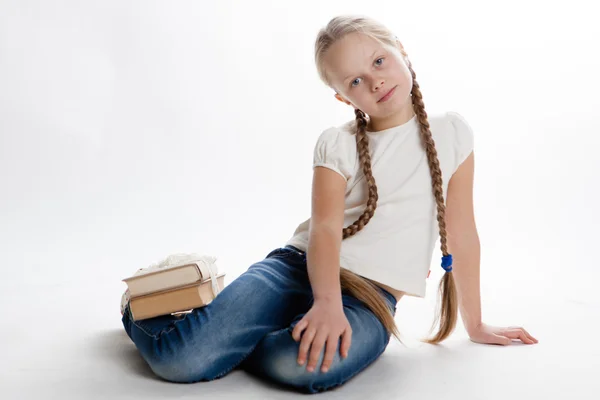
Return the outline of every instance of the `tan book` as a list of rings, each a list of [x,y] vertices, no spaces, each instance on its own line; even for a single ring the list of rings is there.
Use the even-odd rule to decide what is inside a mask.
[[[134,321],[182,312],[207,305],[215,298],[212,288],[210,279],[198,282],[188,285],[168,290],[130,298],[130,310]],[[216,275],[216,279],[219,291],[223,289],[224,285],[224,278],[225,274]]]
[[[210,262],[212,259],[206,260],[196,260],[183,263],[178,265],[154,266],[138,270],[134,275],[121,280],[127,284],[131,298],[187,285],[205,280],[210,279],[211,275],[211,270],[213,275],[217,275],[218,270],[215,264]]]

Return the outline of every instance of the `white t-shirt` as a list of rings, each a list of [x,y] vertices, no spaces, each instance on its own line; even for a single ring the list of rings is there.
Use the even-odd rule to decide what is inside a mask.
[[[362,276],[382,283],[412,296],[425,297],[426,281],[431,264],[434,246],[439,236],[436,205],[426,153],[421,143],[418,120],[415,115],[411,120],[401,125],[377,132],[368,132],[373,175],[378,189],[378,202],[374,215],[362,230],[341,242],[340,266]],[[355,121],[351,120],[341,126],[328,128],[319,137],[314,149],[313,168],[319,166],[328,168],[338,173],[347,180],[345,198],[344,227],[350,226],[364,211],[367,199],[367,188],[357,152],[354,131]],[[458,113],[448,112],[444,114],[427,116],[440,163],[445,201],[450,177],[473,150],[473,132],[466,120]],[[298,226],[287,244],[307,251],[310,217]],[[441,268],[441,257],[437,265]]]

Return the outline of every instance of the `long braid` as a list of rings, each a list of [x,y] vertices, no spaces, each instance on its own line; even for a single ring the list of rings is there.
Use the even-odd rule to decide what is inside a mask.
[[[340,268],[340,278],[341,288],[347,291],[353,296],[365,304],[381,322],[387,331],[401,341],[400,334],[391,311],[377,286],[371,282],[344,268]],[[368,197],[366,207],[363,213],[354,223],[343,229],[343,239],[350,237],[362,230],[374,215],[377,206],[378,194],[376,183],[372,173],[371,162],[371,157],[369,151],[369,139],[366,134],[367,118],[363,111],[355,109],[356,121],[356,138],[357,150],[364,174],[368,190]]]
[[[439,163],[435,142],[432,136],[419,85],[416,80],[416,75],[409,61],[409,70],[413,77],[413,82],[412,95],[414,108],[420,127],[421,139],[426,152],[432,181],[433,191],[436,200],[437,208],[437,218],[441,240],[441,249],[444,256],[448,255],[446,226],[445,217],[445,208],[442,182],[442,174]]]
[[[357,150],[364,174],[368,190],[368,198],[365,211],[354,223],[343,229],[343,239],[351,236],[364,228],[364,227],[374,215],[377,205],[378,196],[377,187],[372,173],[371,164],[371,157],[369,151],[369,145],[368,138],[366,134],[366,127],[368,122],[363,111],[355,109],[356,121],[356,138]]]
[[[419,123],[422,142],[426,152],[432,181],[433,193],[435,197],[437,206],[437,218],[439,229],[442,255],[446,258],[449,254],[447,244],[447,236],[445,214],[445,207],[442,182],[442,173],[440,167],[434,140],[432,136],[419,85],[416,79],[416,75],[413,69],[410,61],[406,58],[407,64],[413,80],[412,96],[414,109]],[[449,336],[455,328],[458,312],[456,288],[452,272],[446,272],[439,286],[439,294],[442,299],[442,303],[433,325],[432,330],[438,320],[440,326],[438,331],[434,337],[424,341],[432,344],[441,342]]]

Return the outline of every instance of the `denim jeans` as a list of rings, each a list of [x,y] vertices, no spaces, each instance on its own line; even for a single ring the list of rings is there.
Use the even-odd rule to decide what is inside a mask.
[[[372,363],[383,353],[389,342],[390,336],[375,315],[358,300],[342,291],[343,309],[352,329],[352,342],[347,358],[343,359],[339,354],[340,338],[334,359],[328,372],[320,372],[324,349],[314,372],[306,371],[307,360],[302,366],[297,363],[300,343],[292,338],[291,333],[295,325],[311,307],[313,298],[306,267],[306,254],[292,246],[286,246],[272,251],[261,261],[255,263],[246,271],[224,288],[210,304],[178,317],[167,315],[139,321],[132,321],[128,304],[122,319],[124,328],[144,359],[155,374],[168,381],[186,383],[212,380],[222,377],[235,368],[240,368],[252,374],[306,393],[316,393],[341,385]],[[396,300],[388,291],[380,290],[394,315],[396,310]]]

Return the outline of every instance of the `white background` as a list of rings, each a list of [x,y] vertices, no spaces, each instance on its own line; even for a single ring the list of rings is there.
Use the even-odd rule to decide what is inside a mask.
[[[417,339],[426,335],[435,307],[440,253],[436,246],[426,299],[403,298],[396,319],[409,347],[393,342],[379,361],[347,385],[323,397],[427,399],[442,395],[456,399],[592,398],[599,392],[598,302],[598,202],[600,127],[597,117],[600,61],[597,52],[600,29],[588,1],[519,1],[487,2],[467,1],[218,1],[0,1],[0,294],[1,330],[0,396],[4,399],[39,398],[152,398],[214,396],[245,398],[287,398],[296,396],[238,372],[210,384],[174,385],[155,379],[123,331],[118,307],[126,276],[172,253],[193,252],[215,255],[229,282],[274,248],[283,245],[300,222],[309,217],[312,151],[317,137],[325,129],[353,118],[352,109],[334,99],[332,90],[319,81],[313,61],[314,40],[319,29],[337,14],[366,14],[389,26],[404,44],[415,69],[428,113],[457,111],[468,120],[476,135],[475,209],[482,246],[481,279],[484,322],[496,325],[522,325],[541,342],[534,346],[482,346],[469,342],[461,326],[441,347],[420,345]]]

